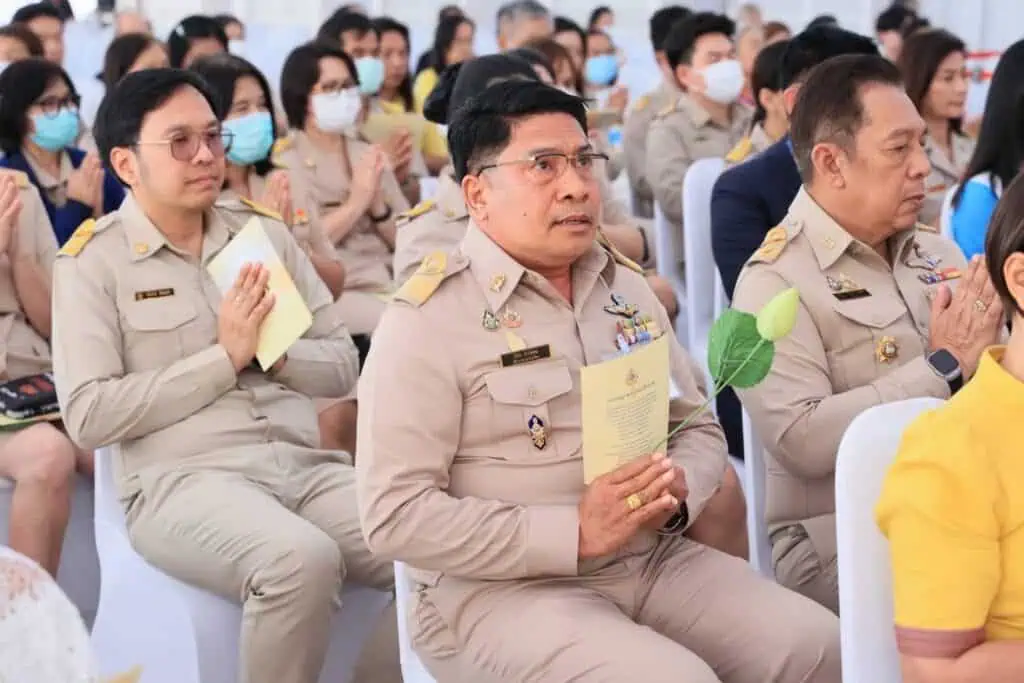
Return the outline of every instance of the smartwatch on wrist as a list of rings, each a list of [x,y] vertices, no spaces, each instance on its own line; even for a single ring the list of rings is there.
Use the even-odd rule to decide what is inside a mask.
[[[933,371],[940,377],[946,381],[950,389],[951,394],[955,394],[963,385],[963,374],[962,369],[957,359],[952,353],[945,349],[939,349],[926,355],[926,361]]]

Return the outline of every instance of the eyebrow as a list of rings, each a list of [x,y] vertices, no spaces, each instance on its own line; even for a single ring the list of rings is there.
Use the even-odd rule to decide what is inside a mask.
[[[923,135],[927,132],[925,128],[921,127],[908,127],[895,130],[888,134],[885,139],[886,142],[893,141],[899,138],[906,137],[910,137]]]
[[[162,132],[162,137],[167,137],[177,133],[187,133],[196,130],[208,131],[217,127],[218,123],[217,119],[212,119],[202,126],[196,128],[182,124],[173,125]]]
[[[533,157],[548,154],[564,154],[563,149],[552,147],[543,147],[541,148],[536,148],[528,151],[528,156]],[[594,147],[591,143],[585,143],[578,146],[573,150],[573,153],[581,153],[593,151]]]

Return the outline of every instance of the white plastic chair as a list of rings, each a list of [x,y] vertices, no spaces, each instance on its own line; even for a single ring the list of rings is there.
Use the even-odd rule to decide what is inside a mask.
[[[686,309],[687,302],[686,287],[683,276],[683,259],[681,238],[673,225],[669,222],[656,202],[654,208],[654,232],[657,273],[671,284],[679,305],[679,312],[676,318],[675,331],[679,343],[685,346],[689,340],[687,332],[688,315]],[[702,365],[706,362],[702,360]]]
[[[409,608],[409,596],[412,591],[412,585],[409,579],[408,570],[405,564],[400,562],[394,562],[394,572],[400,653],[401,670],[404,683],[437,683],[422,663],[412,646],[408,630]]]
[[[58,576],[58,584],[78,608],[86,625],[91,627],[96,615],[100,591],[100,570],[93,529],[94,490],[92,482],[78,474],[72,499],[71,514],[64,539]],[[8,545],[9,512],[14,488],[13,483],[0,477],[0,545]]]
[[[141,666],[143,683],[231,683],[238,680],[238,644],[241,621],[241,606],[173,578],[147,563],[131,546],[114,483],[111,462],[117,446],[100,449],[96,454],[96,495],[95,532],[102,578],[99,607],[91,638],[103,677]],[[348,683],[354,665],[373,626],[390,599],[390,594],[346,583],[342,596],[343,607],[333,621],[329,654],[320,678],[322,683]]]
[[[707,369],[707,356],[708,336],[715,318],[716,298],[718,278],[711,245],[711,216],[710,205],[713,186],[725,167],[725,160],[718,158],[707,158],[696,161],[687,171],[682,189],[683,221],[683,244],[685,256],[685,274],[686,308],[688,339],[687,343],[690,353]]]
[[[439,180],[437,177],[429,176],[424,176],[419,178],[420,197],[421,201],[431,200],[436,196],[439,186]]]
[[[855,419],[846,430],[838,451],[836,471],[836,514],[839,594],[843,679],[844,683],[900,683],[901,676],[893,629],[892,591],[889,554],[886,540],[876,526],[874,511],[888,467],[897,452],[901,437],[907,426],[923,413],[941,405],[943,401],[933,398],[917,398],[869,408]]]
[[[949,239],[953,239],[952,222],[952,200],[959,187],[959,183],[950,188],[945,195],[940,209],[939,226],[939,230],[941,235]]]
[[[744,482],[743,488],[747,502],[747,523],[750,563],[762,576],[774,580],[774,571],[771,559],[771,549],[765,517],[765,504],[766,496],[765,471],[766,467],[763,446],[754,429],[747,411],[743,409],[743,422],[744,460],[743,466]]]

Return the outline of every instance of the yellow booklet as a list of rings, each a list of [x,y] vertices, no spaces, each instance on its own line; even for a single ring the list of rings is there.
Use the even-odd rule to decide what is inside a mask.
[[[666,439],[668,432],[670,389],[669,335],[663,335],[658,339],[617,358],[581,368],[582,417],[584,480],[588,484],[601,475],[612,471],[638,457],[650,454]]]
[[[275,296],[274,305],[260,327],[256,358],[262,369],[266,371],[285,354],[289,347],[311,327],[313,320],[310,310],[276,251],[273,244],[263,228],[259,218],[253,217],[234,237],[208,265],[208,270],[221,292],[225,293],[233,286],[243,266],[247,263],[261,263],[270,273],[268,288]]]
[[[425,119],[414,113],[390,113],[376,112],[370,114],[367,119],[361,127],[361,132],[368,142],[375,144],[384,144],[397,130],[404,129],[412,135],[412,148],[416,150],[421,148],[425,129]]]

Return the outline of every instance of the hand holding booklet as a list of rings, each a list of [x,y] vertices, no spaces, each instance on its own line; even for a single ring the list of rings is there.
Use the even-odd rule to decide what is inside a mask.
[[[312,314],[258,218],[253,217],[216,256],[206,268],[223,295],[234,285],[243,266],[248,263],[259,263],[269,271],[268,290],[275,295],[274,305],[260,326],[256,357],[261,368],[266,371],[283,356],[291,345],[300,338],[311,326],[313,321]]]

